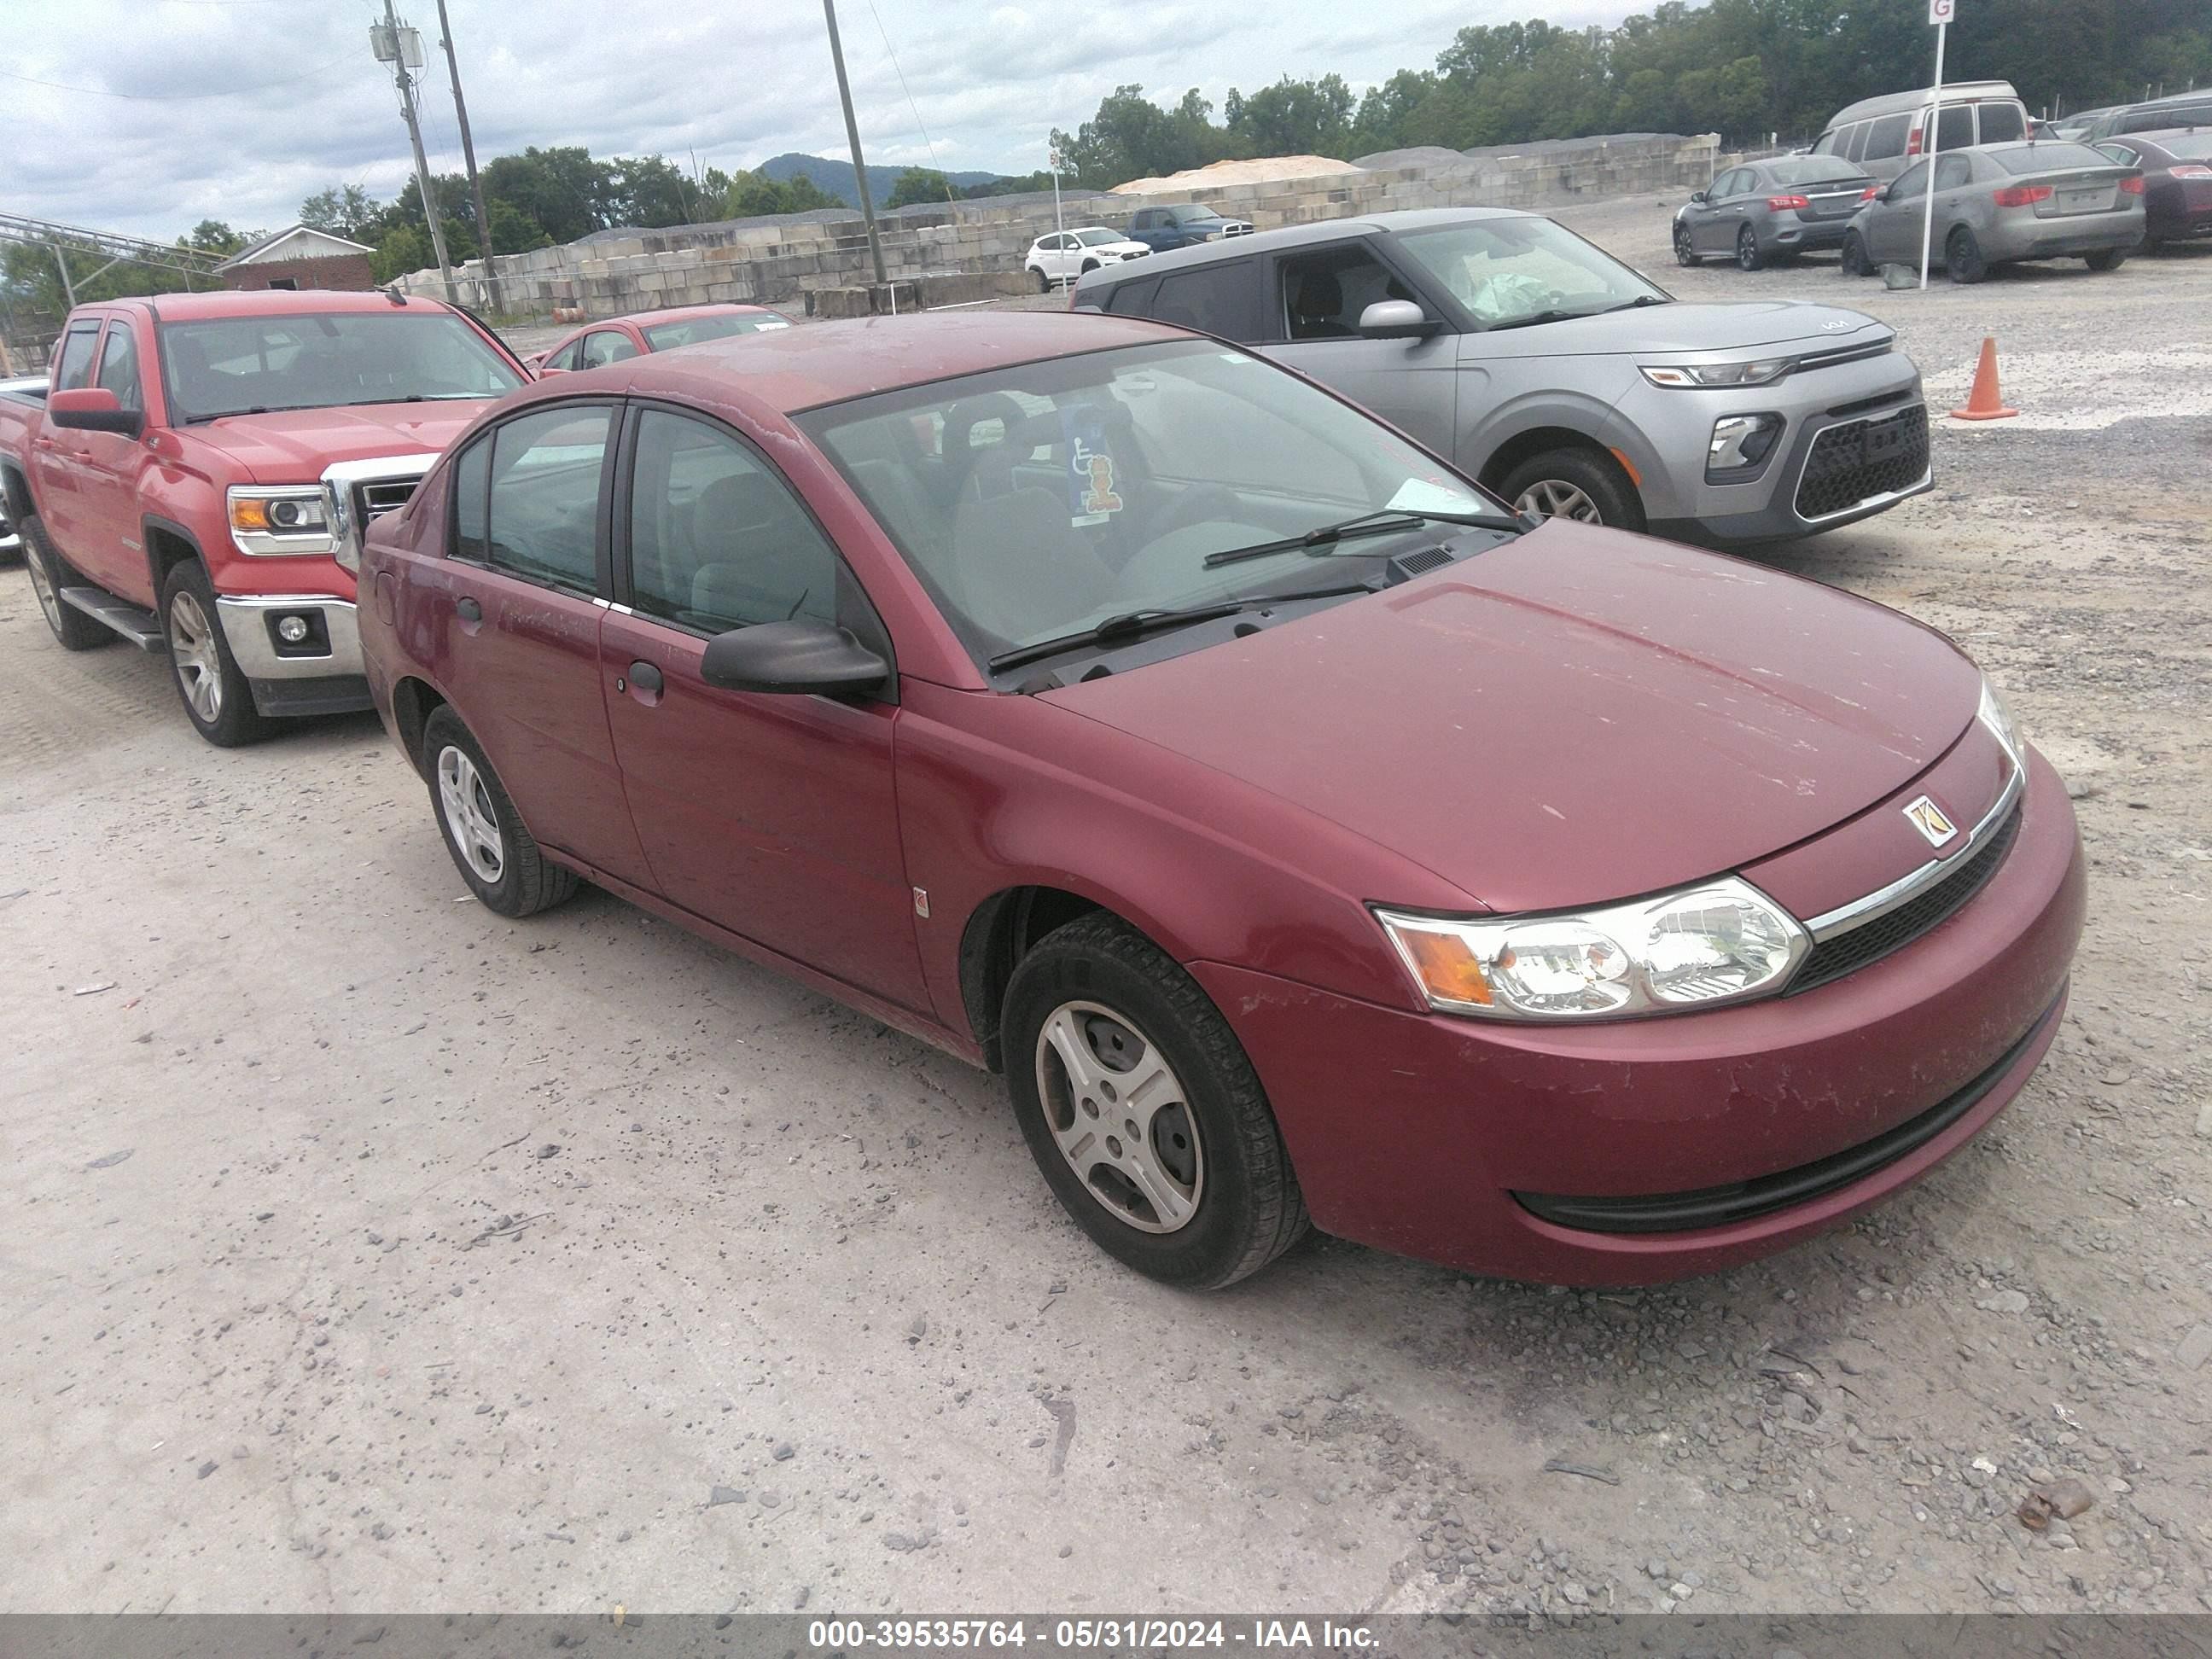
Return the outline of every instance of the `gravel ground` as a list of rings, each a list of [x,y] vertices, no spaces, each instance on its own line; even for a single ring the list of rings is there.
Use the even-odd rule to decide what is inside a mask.
[[[252,750],[213,752],[187,731],[159,663],[121,649],[66,657],[48,639],[19,568],[0,572],[0,933],[13,982],[0,1070],[1,1348],[0,1608],[21,1610],[1191,1609],[2176,1610],[2212,1607],[2212,1077],[2204,1045],[2212,792],[2205,256],[2135,260],[2109,276],[2056,268],[1922,295],[1844,282],[1827,263],[1754,275],[1671,268],[1665,205],[1641,200],[1564,216],[1686,297],[1840,296],[1899,324],[1945,406],[1994,332],[2020,421],[1941,431],[1937,493],[1771,559],[1905,609],[1962,639],[2073,784],[2093,864],[2092,915],[2065,1030],[2020,1103],[1932,1178],[1853,1227],[1757,1266],[1654,1292],[1581,1295],[1480,1280],[1319,1239],[1231,1293],[1194,1300],[1115,1270],[1059,1216],[990,1079],[602,896],[519,925],[465,902],[417,781],[368,719],[325,720]],[[2038,1535],[2010,1517],[2031,1483],[2077,1477],[2094,1506]]]

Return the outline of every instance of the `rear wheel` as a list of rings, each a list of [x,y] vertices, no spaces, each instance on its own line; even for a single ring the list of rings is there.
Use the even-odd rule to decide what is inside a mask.
[[[203,738],[219,747],[242,746],[266,735],[267,723],[254,705],[250,682],[234,660],[222,630],[215,593],[203,568],[189,559],[173,568],[163,586],[161,617],[174,678],[186,715]]]
[[[1946,269],[1950,280],[1954,283],[1971,284],[1982,281],[1987,274],[1987,264],[1971,228],[1960,225],[1952,231],[1945,244]]]
[[[2112,249],[2084,255],[2086,264],[2092,271],[2105,272],[2118,269],[2124,261],[2127,256],[2127,250]]]
[[[1589,449],[1564,448],[1541,453],[1516,466],[1504,480],[1500,490],[1520,511],[1641,532],[1646,519],[1635,487],[1623,469],[1610,457]]]
[[[528,831],[474,736],[448,705],[440,705],[425,722],[422,750],[434,812],[449,852],[463,879],[478,900],[498,915],[519,918],[556,905],[572,896],[580,878],[572,872],[549,860]]]
[[[1735,263],[1741,270],[1747,272],[1759,270],[1765,263],[1754,231],[1748,224],[1740,228],[1735,246]]]
[[[19,526],[27,571],[40,610],[58,642],[67,651],[84,651],[106,643],[115,636],[99,623],[59,599],[60,588],[76,584],[75,574],[53,548],[36,515],[25,515]]]
[[[1673,242],[1674,255],[1680,265],[1686,267],[1694,267],[1700,263],[1688,227],[1678,221],[1673,228]]]
[[[1863,240],[1856,229],[1846,233],[1840,250],[1839,264],[1842,274],[1853,277],[1864,277],[1874,274],[1874,267],[1868,255]]]

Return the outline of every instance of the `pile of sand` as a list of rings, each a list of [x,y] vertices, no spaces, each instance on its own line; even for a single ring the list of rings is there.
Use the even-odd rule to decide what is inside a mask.
[[[1363,171],[1358,167],[1340,160],[1310,155],[1227,161],[1170,175],[1133,180],[1114,186],[1109,193],[1118,195],[1177,194],[1207,187],[1251,183],[1267,183]]]

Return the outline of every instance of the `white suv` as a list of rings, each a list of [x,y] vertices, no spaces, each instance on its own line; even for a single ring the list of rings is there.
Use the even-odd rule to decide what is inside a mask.
[[[1129,240],[1121,232],[1105,227],[1089,227],[1037,238],[1025,257],[1025,266],[1041,293],[1057,284],[1066,284],[1094,270],[1150,253],[1147,245]]]

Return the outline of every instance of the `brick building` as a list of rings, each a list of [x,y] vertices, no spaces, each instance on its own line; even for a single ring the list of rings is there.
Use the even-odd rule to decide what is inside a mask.
[[[252,245],[216,267],[216,273],[229,289],[316,289],[367,290],[376,286],[370,269],[371,248],[327,232],[296,225]]]

